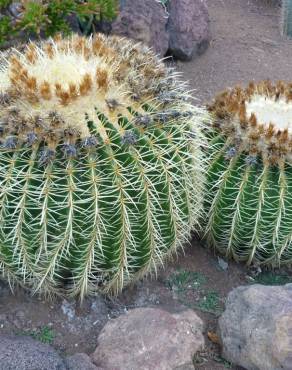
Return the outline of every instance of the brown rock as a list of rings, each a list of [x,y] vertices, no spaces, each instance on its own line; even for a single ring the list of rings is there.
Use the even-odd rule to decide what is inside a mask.
[[[210,37],[209,16],[207,6],[205,0],[171,0],[169,3],[169,20],[168,24],[169,40],[169,52],[178,59],[185,60],[191,60],[194,55],[200,55],[205,51],[209,44]]]
[[[112,23],[112,33],[128,37],[135,40],[142,42],[153,48],[154,51],[162,56],[167,52],[169,36],[166,30],[167,16],[164,9],[157,1],[151,0],[128,0],[124,1],[117,19]]]
[[[225,311],[219,320],[220,335],[223,346],[223,354],[224,358],[249,370],[292,370],[292,283],[285,286],[270,286],[256,285],[244,287],[240,287],[232,291],[228,297]]]
[[[132,310],[128,313],[108,322],[102,331],[98,339],[99,345],[92,356],[94,363],[106,370],[170,370],[191,362],[194,354],[204,346],[204,339],[202,333],[202,329],[203,325],[201,320],[194,312],[190,310],[177,314],[171,314],[160,309],[148,308],[140,308]]]

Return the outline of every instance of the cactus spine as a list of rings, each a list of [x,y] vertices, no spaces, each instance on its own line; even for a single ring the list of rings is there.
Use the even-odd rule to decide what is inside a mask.
[[[116,294],[128,283],[152,271],[188,239],[191,229],[197,222],[202,206],[203,164],[201,148],[203,141],[201,134],[202,111],[191,106],[187,101],[189,95],[173,71],[165,67],[148,48],[121,38],[97,35],[89,39],[77,36],[67,39],[58,38],[38,44],[31,43],[22,50],[11,50],[1,56],[0,85],[1,89],[0,154],[0,269],[7,279],[18,281],[35,291],[83,296],[97,291]]]
[[[218,96],[209,108],[213,120],[213,124],[209,131],[210,161],[207,177],[207,199],[205,203],[208,219],[205,225],[207,241],[211,245],[216,247],[221,253],[238,261],[244,261],[249,264],[257,263],[275,266],[286,263],[291,263],[292,259],[292,109],[292,85],[279,82],[274,85],[269,81],[264,81],[257,84],[251,82],[246,89],[238,87],[225,91]]]
[[[292,37],[292,0],[282,0],[282,32],[284,36]]]

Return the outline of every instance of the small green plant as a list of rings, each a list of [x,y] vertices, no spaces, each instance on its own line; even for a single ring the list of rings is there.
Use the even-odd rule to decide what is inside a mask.
[[[22,5],[21,14],[17,20],[12,20],[10,16],[4,16],[0,21],[0,46],[13,37],[17,37],[21,33],[25,32],[30,36],[38,37],[42,35],[49,38],[57,33],[61,33],[67,35],[71,32],[69,21],[69,16],[73,14],[77,16],[80,24],[80,28],[83,33],[87,35],[93,32],[93,22],[97,20],[104,19],[110,20],[115,17],[118,9],[118,0],[90,0],[86,1],[66,0],[54,0],[50,1],[22,1]],[[0,4],[0,9],[6,9],[11,3],[11,1],[2,1]]]
[[[169,2],[169,0],[158,0],[158,3],[159,1],[162,5],[166,6]]]
[[[43,343],[50,344],[52,344],[54,340],[55,336],[55,333],[53,329],[47,326],[44,326],[39,329],[31,331],[32,330],[26,331],[28,330],[23,330],[16,333],[18,335],[24,336],[28,336],[33,338]]]
[[[205,295],[202,297],[197,305],[198,308],[202,311],[215,314],[216,315],[220,314],[222,312],[222,308],[219,294],[215,291],[207,291]]]
[[[224,359],[223,357],[219,356],[214,356],[213,359],[214,361],[223,365],[225,369],[226,368],[227,369],[231,369],[232,367],[232,363]]]
[[[216,315],[220,314],[222,311],[222,304],[220,296],[217,292],[208,290],[205,286],[208,280],[204,275],[199,272],[190,271],[186,270],[179,270],[170,276],[166,281],[166,283],[171,290],[176,293],[180,302],[185,305],[191,308],[196,309]],[[199,303],[194,303],[195,300]]]
[[[169,0],[155,0],[160,4],[161,4],[165,11],[168,16],[168,10]]]
[[[192,361],[192,362],[195,367],[200,366],[208,362],[208,358],[205,352],[202,350],[203,351],[198,351],[198,352],[194,354]]]
[[[255,277],[254,280],[255,283],[266,285],[283,285],[287,284],[292,283],[292,276],[287,274],[278,274],[274,272],[269,271],[267,272],[263,272]]]
[[[195,369],[199,369],[202,365],[207,364],[205,365],[210,364],[211,361],[214,362],[222,364],[224,368],[228,369],[232,368],[232,363],[226,360],[218,354],[218,351],[213,348],[206,348],[206,347],[196,352],[196,353],[193,357],[193,361],[192,361],[195,368]],[[206,368],[203,365],[202,369]]]
[[[198,272],[188,271],[184,270],[180,270],[172,275],[171,276],[167,281],[167,283],[171,289],[176,290],[182,293],[186,291],[186,290],[195,289],[199,289],[206,281],[206,280],[205,276]]]
[[[12,1],[10,0],[0,0],[0,8],[1,10],[5,8],[10,5]]]
[[[9,16],[2,16],[4,17],[0,18],[0,46],[2,46],[8,39],[12,37],[16,34],[16,30],[12,28],[11,24],[11,20]]]
[[[47,326],[45,326],[40,329],[40,330],[33,334],[33,337],[43,343],[52,344],[54,340],[55,336],[54,330]]]

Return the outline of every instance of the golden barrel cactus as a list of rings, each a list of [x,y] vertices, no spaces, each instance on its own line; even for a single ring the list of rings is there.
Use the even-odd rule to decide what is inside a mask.
[[[208,131],[209,139],[209,160],[207,178],[207,192],[205,205],[208,216],[205,223],[205,232],[209,244],[216,247],[221,253],[238,261],[275,266],[292,263],[292,84],[280,81],[274,84],[269,81],[262,81],[258,83],[251,82],[246,88],[236,87],[225,91],[217,96],[209,108],[212,117],[213,125]]]
[[[190,105],[184,83],[146,47],[118,37],[95,36],[88,39],[76,36],[45,41],[38,44],[31,43],[20,50],[10,50],[0,56],[0,108],[0,270],[7,279],[15,280],[29,287],[34,291],[81,296],[96,292],[117,293],[128,283],[152,271],[188,239],[192,228],[197,223],[202,207],[202,189],[204,179],[201,130],[204,112]]]

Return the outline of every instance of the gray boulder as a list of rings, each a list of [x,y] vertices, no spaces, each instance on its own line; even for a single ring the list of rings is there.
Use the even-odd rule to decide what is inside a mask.
[[[140,41],[153,48],[156,53],[164,56],[168,49],[169,36],[166,30],[167,19],[167,15],[163,7],[157,1],[151,0],[126,0],[122,2],[120,11],[117,18],[112,25],[112,33],[119,35],[128,37],[135,40]]]
[[[249,370],[292,370],[292,283],[285,286],[271,286],[255,285],[237,288],[230,293],[227,300],[225,311],[219,320],[219,327],[223,350],[223,354],[224,358]]]
[[[8,10],[11,15],[15,18],[20,19],[22,17],[24,9],[23,4],[20,2],[13,2],[8,6]]]
[[[202,334],[203,326],[201,319],[192,311],[190,310],[177,314],[171,314],[161,309],[149,308],[138,308],[130,311],[128,313],[108,322],[105,326],[98,338],[98,346],[92,357],[93,361],[97,366],[101,366],[105,370],[170,370],[191,362],[194,354],[204,346],[204,339]]]
[[[0,335],[0,370],[67,370],[65,365],[62,359],[52,347],[35,340],[27,336],[12,336]]]
[[[169,33],[169,50],[170,54],[179,59],[184,60],[191,60],[193,56],[202,54],[206,49],[208,47],[210,38],[209,15],[205,0],[171,0],[169,3],[169,19],[167,28]]]

